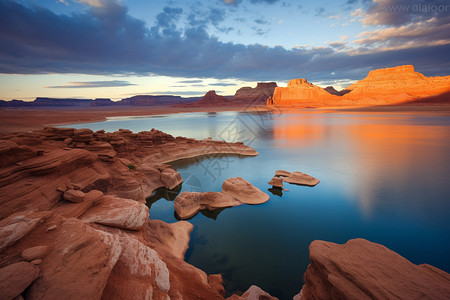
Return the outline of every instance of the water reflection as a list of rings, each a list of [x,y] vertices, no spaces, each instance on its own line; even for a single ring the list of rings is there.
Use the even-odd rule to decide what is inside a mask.
[[[219,273],[223,275],[227,293],[246,290],[253,283],[281,299],[291,299],[301,288],[303,275],[309,262],[308,245],[315,239],[343,243],[352,238],[361,237],[385,245],[417,264],[428,263],[449,272],[450,234],[449,214],[450,210],[450,166],[447,161],[450,148],[450,118],[432,115],[315,113],[309,112],[273,114],[242,113],[192,114],[155,119],[127,120],[85,124],[78,128],[108,129],[129,128],[135,132],[153,127],[172,134],[203,139],[210,136],[216,139],[241,139],[250,143],[261,155],[254,157],[217,156],[179,161],[172,164],[180,173],[184,181],[180,190],[171,193],[161,190],[150,202],[150,216],[170,223],[175,222],[173,200],[176,193],[186,191],[221,191],[222,182],[228,178],[240,176],[271,196],[270,202],[255,206],[242,205],[234,208],[198,214],[189,221],[194,225],[186,260],[209,274]],[[305,172],[319,179],[321,183],[312,189],[289,184],[289,192],[277,191],[267,184],[277,169]]]

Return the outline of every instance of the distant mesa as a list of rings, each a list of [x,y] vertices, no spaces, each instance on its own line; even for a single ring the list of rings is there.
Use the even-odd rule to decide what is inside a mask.
[[[268,99],[267,103],[269,106],[292,107],[317,107],[331,105],[385,105],[414,102],[418,101],[429,102],[448,102],[450,99],[450,76],[427,77],[420,73],[414,71],[413,65],[405,65],[403,66],[374,70],[369,73],[367,77],[353,84],[341,91],[336,91],[333,87],[321,88],[310,83],[305,79],[294,79],[290,81],[287,87],[279,87],[275,88],[273,97]]]
[[[215,107],[220,106],[228,106],[232,104],[233,103],[229,97],[222,96],[217,94],[214,90],[210,90],[199,100],[195,102],[188,104],[188,106],[201,107],[206,107],[211,106]]]
[[[277,86],[276,82],[259,82],[255,88],[247,87],[243,87],[236,91],[235,95],[233,96],[232,100],[238,103],[245,104],[265,105],[268,98],[273,96],[274,91]]]
[[[192,97],[184,98],[180,96],[168,95],[138,95],[132,97],[123,99],[119,101],[119,105],[143,106],[166,106],[180,104],[184,104],[193,102],[197,101],[200,97]]]
[[[259,105],[266,105],[267,99],[273,95],[274,90],[278,85],[274,82],[259,82],[255,88],[247,87],[243,87],[237,90],[234,96],[230,97],[217,95],[215,91],[213,90],[206,93],[203,98],[196,102],[187,105],[190,106],[207,107],[224,106],[236,106]]]
[[[8,101],[0,100],[0,107],[78,107],[95,107],[116,106],[120,105],[125,106],[167,106],[194,102],[200,99],[200,97],[187,97],[187,98],[171,95],[139,95],[117,101],[113,101],[108,98],[84,99],[49,98],[45,97],[37,97],[34,101],[28,102],[29,101],[16,100]]]

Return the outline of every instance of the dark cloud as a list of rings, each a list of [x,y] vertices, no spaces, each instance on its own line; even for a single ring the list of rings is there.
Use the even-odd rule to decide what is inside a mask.
[[[212,83],[208,85],[213,86],[223,86],[221,87],[230,86],[234,86],[237,84],[227,83]]]
[[[401,25],[409,23],[413,21],[417,22],[419,21],[428,20],[434,17],[439,18],[447,17],[450,12],[450,4],[448,1],[436,0],[418,1],[404,0],[385,0],[383,1],[373,2],[366,12],[366,16],[364,20],[364,23],[372,25]]]
[[[254,4],[257,3],[273,4],[280,1],[278,0],[250,0],[249,2]],[[238,5],[243,1],[241,0],[222,0],[222,2],[228,5]]]
[[[329,46],[336,49],[340,49],[345,48],[346,44],[343,42],[331,42],[333,43],[329,43]]]
[[[262,18],[257,18],[259,19],[255,19],[254,22],[260,25],[266,25],[270,23],[270,22]]]
[[[264,36],[268,34],[267,33],[271,30],[269,29],[264,29],[260,27],[254,26],[251,27],[254,32],[258,35],[260,36]]]
[[[108,81],[100,81],[78,82],[69,82],[69,84],[60,86],[50,86],[46,88],[88,88],[109,87],[116,87],[131,86],[136,85],[126,81],[115,80],[112,80]]]
[[[198,80],[194,79],[196,80],[185,80],[177,81],[177,83],[190,84],[197,83],[201,83],[204,81],[200,79]]]
[[[445,75],[450,73],[450,44],[426,45],[404,49],[373,50],[373,45],[361,43],[362,49],[353,53],[338,51],[331,47],[286,49],[282,47],[269,47],[257,44],[247,45],[222,42],[207,33],[205,25],[200,23],[189,25],[182,30],[176,27],[182,10],[175,8],[166,8],[159,14],[153,27],[147,28],[143,22],[130,16],[126,8],[115,2],[101,7],[92,7],[81,13],[69,15],[58,15],[45,8],[35,7],[27,7],[13,1],[1,0],[0,5],[0,73],[17,74],[56,73],[147,75],[153,74],[170,76],[220,79],[231,78],[255,81],[282,81],[294,78],[305,77],[314,80],[324,80],[331,79],[329,74],[335,71],[335,78],[361,79],[371,69],[407,64],[414,64],[417,70],[429,75]]]

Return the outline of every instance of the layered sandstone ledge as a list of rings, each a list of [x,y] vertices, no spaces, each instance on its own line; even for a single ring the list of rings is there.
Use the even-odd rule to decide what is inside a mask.
[[[318,240],[312,242],[309,248],[311,262],[304,276],[305,283],[300,293],[294,299],[304,300],[317,299],[344,299],[353,300],[376,299],[427,299],[440,300],[449,299],[450,291],[450,274],[427,264],[415,265],[398,254],[382,245],[370,242],[364,239],[353,239],[342,245]]]
[[[93,132],[89,129],[47,128],[41,131],[0,135],[0,282],[1,298],[50,299],[198,299],[224,299],[224,290],[221,275],[209,275],[183,261],[189,242],[189,234],[193,228],[192,224],[182,221],[172,224],[150,219],[148,209],[142,202],[158,187],[174,188],[183,181],[177,171],[162,163],[175,159],[215,153],[229,153],[241,155],[258,155],[255,150],[240,143],[230,143],[208,140],[199,141],[180,137],[175,137],[156,130],[136,133],[126,130],[109,133],[102,131]]]

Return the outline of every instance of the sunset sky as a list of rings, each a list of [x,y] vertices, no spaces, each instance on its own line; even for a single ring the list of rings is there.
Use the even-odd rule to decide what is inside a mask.
[[[412,63],[416,70],[428,76],[450,75],[450,1],[365,0],[323,1],[243,0],[174,0],[170,1],[148,0],[0,0],[0,99],[7,100],[13,99],[32,100],[36,97],[85,98],[110,98],[115,100],[140,94],[171,94],[185,96],[200,96],[213,89],[224,95],[231,95],[242,86],[255,86],[258,81],[275,81],[282,87],[292,78],[307,78],[310,82],[323,86],[332,85],[339,89],[365,77],[370,70]]]

